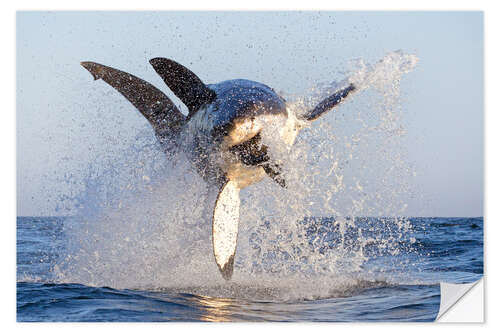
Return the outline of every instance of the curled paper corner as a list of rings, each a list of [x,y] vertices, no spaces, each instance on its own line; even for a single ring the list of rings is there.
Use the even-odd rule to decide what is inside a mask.
[[[436,319],[437,322],[459,322],[480,323],[484,322],[484,282],[482,278],[474,282],[465,284],[440,283],[441,296],[440,305],[440,309]]]

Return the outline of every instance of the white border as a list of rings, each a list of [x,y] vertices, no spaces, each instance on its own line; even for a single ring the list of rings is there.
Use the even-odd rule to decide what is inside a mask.
[[[496,7],[486,0],[478,0],[474,1],[466,0],[422,0],[410,3],[394,0],[380,0],[376,1],[362,0],[354,0],[333,3],[329,1],[313,0],[306,1],[288,0],[275,1],[263,0],[242,1],[238,2],[233,0],[214,0],[210,1],[192,0],[174,1],[170,2],[157,0],[149,0],[137,1],[125,0],[121,1],[115,0],[104,2],[95,0],[70,2],[61,0],[47,0],[43,2],[32,0],[21,0],[16,2],[15,6],[11,5],[14,10],[134,10],[253,10],[371,10],[389,10],[393,11],[402,10],[430,10],[434,11],[447,10],[468,10],[490,10]]]
[[[459,332],[499,326],[494,314],[498,311],[492,304],[495,299],[494,295],[499,295],[497,284],[487,281],[498,281],[498,267],[489,265],[488,257],[497,251],[499,242],[494,237],[499,237],[498,226],[500,222],[495,190],[499,185],[499,172],[500,168],[498,155],[499,115],[500,109],[497,96],[499,87],[498,80],[500,55],[498,47],[498,36],[500,17],[497,10],[497,1],[478,0],[474,1],[448,1],[426,0],[406,2],[393,0],[332,2],[332,1],[290,1],[275,2],[255,0],[245,2],[225,1],[147,1],[109,1],[105,4],[101,1],[91,0],[76,2],[58,0],[41,2],[24,0],[2,4],[1,18],[1,29],[3,49],[2,56],[2,117],[0,134],[1,138],[3,159],[1,165],[3,190],[1,196],[3,217],[2,222],[3,229],[1,243],[4,260],[0,283],[2,290],[2,326],[8,329],[45,331],[49,332],[68,331],[108,330],[117,326],[122,330],[148,329],[155,330],[190,328],[214,331],[234,330],[237,324],[223,325],[200,325],[189,327],[185,324],[106,324],[15,324],[15,220],[16,216],[15,197],[16,186],[15,167],[15,77],[15,10],[180,10],[184,9],[211,10],[298,10],[322,9],[328,10],[485,10],[485,136],[487,140],[485,144],[486,159],[485,168],[485,282],[489,297],[486,294],[485,325],[435,324],[363,324],[357,323],[335,324],[299,324],[283,326],[285,324],[261,325],[238,325],[237,329],[249,330],[260,329],[268,330],[279,328],[304,330],[309,325],[316,330],[347,329],[357,331],[365,331],[369,325],[371,330],[390,331],[401,331],[404,325],[404,331],[452,329]],[[491,318],[488,309],[494,309]]]

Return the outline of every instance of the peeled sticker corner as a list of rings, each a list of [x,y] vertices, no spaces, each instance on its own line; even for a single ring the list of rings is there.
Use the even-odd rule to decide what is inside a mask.
[[[474,282],[462,284],[457,284],[441,282],[440,285],[440,290],[441,296],[439,313],[436,318],[436,322],[451,322],[458,323],[462,322],[475,323],[480,323],[484,322],[484,282],[482,278]]]

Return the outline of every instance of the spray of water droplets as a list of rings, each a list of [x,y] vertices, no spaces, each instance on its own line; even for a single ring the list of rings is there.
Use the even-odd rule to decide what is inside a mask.
[[[282,159],[288,188],[284,189],[267,179],[241,191],[240,226],[233,279],[230,283],[223,280],[214,261],[211,240],[211,221],[204,213],[210,189],[191,167],[183,153],[166,156],[152,138],[141,136],[116,159],[89,170],[79,193],[71,198],[78,213],[65,224],[66,252],[53,270],[55,280],[118,288],[138,288],[180,290],[198,294],[229,297],[286,299],[328,297],[351,292],[368,283],[378,283],[373,271],[366,266],[367,261],[380,254],[398,254],[400,242],[410,227],[404,216],[405,203],[400,196],[406,189],[410,171],[399,143],[405,132],[401,119],[403,110],[399,100],[400,77],[415,68],[417,57],[395,51],[373,65],[357,60],[344,81],[318,86],[307,97],[287,96],[289,111],[300,114],[349,81],[359,88],[343,105],[303,129],[291,149],[281,145],[275,135],[263,133],[263,142],[271,148],[272,157]],[[380,216],[375,222],[362,216]]]

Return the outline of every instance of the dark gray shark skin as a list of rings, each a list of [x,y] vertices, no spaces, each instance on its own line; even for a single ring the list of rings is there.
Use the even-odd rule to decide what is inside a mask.
[[[227,280],[231,279],[235,254],[239,206],[239,189],[260,181],[265,174],[281,186],[286,188],[286,182],[282,176],[280,163],[271,159],[268,153],[268,147],[262,143],[261,132],[267,120],[277,118],[286,120],[286,126],[293,126],[286,105],[286,101],[271,88],[261,83],[242,79],[224,81],[216,84],[204,84],[193,72],[172,60],[165,58],[153,58],[150,63],[172,92],[187,106],[189,112],[186,117],[163,92],[144,80],[125,72],[92,62],[81,63],[93,76],[95,80],[101,79],[117,90],[135,106],[153,127],[156,136],[166,153],[178,150],[184,151],[196,170],[205,181],[220,191],[214,205],[212,218],[213,228],[214,255],[221,274]],[[349,84],[322,101],[313,109],[302,114],[298,121],[307,122],[315,120],[339,104],[357,88],[353,84]],[[228,213],[222,209],[227,206],[233,210]]]

